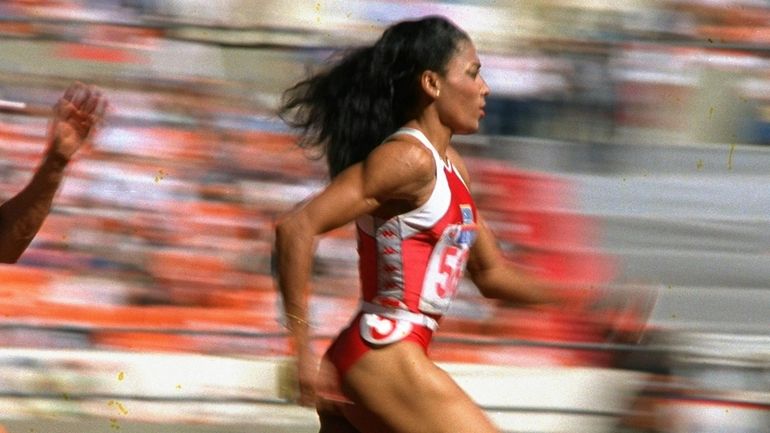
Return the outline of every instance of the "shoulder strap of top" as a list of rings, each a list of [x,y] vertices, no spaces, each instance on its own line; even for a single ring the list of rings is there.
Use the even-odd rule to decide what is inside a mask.
[[[410,135],[418,139],[424,146],[430,150],[433,155],[438,167],[450,168],[451,171],[451,166],[448,166],[438,153],[438,152],[422,131],[412,128],[402,127],[390,136],[391,137],[402,134]]]

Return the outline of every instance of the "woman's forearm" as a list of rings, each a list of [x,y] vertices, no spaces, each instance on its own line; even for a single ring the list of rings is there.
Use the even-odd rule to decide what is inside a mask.
[[[276,251],[277,281],[283,302],[286,325],[292,335],[295,348],[299,351],[306,350],[309,346],[309,318],[308,309],[309,283],[312,269],[313,249],[313,234],[308,231],[305,225],[296,219],[288,219],[278,224],[276,228]]]
[[[473,281],[483,296],[516,304],[529,305],[549,304],[562,302],[555,287],[516,269],[509,265],[486,270],[473,276]]]

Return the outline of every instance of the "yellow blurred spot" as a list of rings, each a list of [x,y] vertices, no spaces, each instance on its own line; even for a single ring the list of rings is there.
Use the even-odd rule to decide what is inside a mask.
[[[123,415],[127,415],[128,411],[127,410],[123,404],[115,400],[111,400],[108,404],[108,406],[113,407],[114,407]]]
[[[703,169],[704,165],[704,163],[702,159],[699,159],[696,163],[696,168],[699,170]]]
[[[732,170],[733,166],[733,156],[736,145],[735,144],[731,144],[729,153],[728,158],[728,170]]]
[[[117,378],[119,381],[123,381],[125,377],[125,373],[122,371],[118,373]]]

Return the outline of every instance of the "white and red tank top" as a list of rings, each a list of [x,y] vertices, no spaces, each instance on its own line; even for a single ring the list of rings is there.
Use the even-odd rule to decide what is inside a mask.
[[[360,259],[359,268],[364,302],[384,303],[417,313],[422,313],[437,317],[445,314],[455,294],[466,265],[470,248],[476,237],[477,210],[466,185],[458,172],[451,162],[445,163],[422,132],[412,128],[402,128],[392,135],[408,134],[416,138],[431,151],[435,159],[436,169],[435,186],[428,200],[420,207],[386,220],[368,215],[357,218],[358,247]]]

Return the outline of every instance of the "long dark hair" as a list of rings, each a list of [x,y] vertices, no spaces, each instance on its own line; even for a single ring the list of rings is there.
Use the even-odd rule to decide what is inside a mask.
[[[346,54],[328,69],[302,81],[285,91],[279,115],[289,125],[300,130],[298,144],[304,148],[318,148],[326,157],[331,178],[349,166],[365,159],[371,151],[413,115],[418,101],[420,76],[426,69],[445,74],[446,66],[461,41],[470,39],[467,34],[443,17],[432,16],[417,20],[399,22],[389,27],[374,45],[356,49]]]

